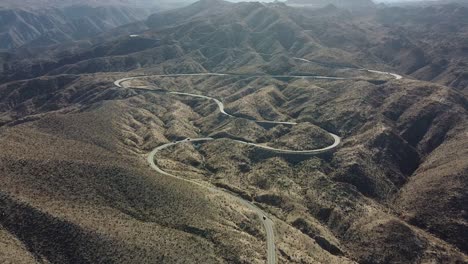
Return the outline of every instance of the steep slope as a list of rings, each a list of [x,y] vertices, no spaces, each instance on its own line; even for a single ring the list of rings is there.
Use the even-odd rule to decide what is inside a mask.
[[[166,170],[193,179],[206,180],[239,192],[267,205],[280,218],[308,234],[319,243],[326,241],[322,246],[333,252],[346,252],[347,256],[359,262],[392,263],[396,262],[417,263],[432,260],[447,262],[465,261],[466,257],[458,253],[456,247],[465,252],[464,245],[466,223],[463,217],[466,180],[461,176],[466,169],[462,156],[450,155],[445,146],[451,146],[454,152],[462,152],[465,143],[467,102],[463,95],[447,87],[408,80],[390,81],[379,84],[363,81],[313,81],[299,80],[288,84],[270,80],[280,91],[270,88],[251,89],[246,87],[260,87],[258,81],[236,82],[226,86],[227,81],[198,79],[179,81],[152,77],[150,83],[155,87],[165,87],[188,92],[203,91],[207,94],[215,92],[224,95],[227,110],[237,114],[238,104],[250,110],[250,98],[256,98],[254,112],[245,111],[246,115],[259,118],[257,113],[291,113],[299,123],[310,122],[344,136],[344,143],[333,155],[313,158],[297,156],[277,156],[261,150],[245,148],[226,140],[210,142],[195,148],[180,147],[163,153],[158,162]],[[191,117],[192,123],[209,132],[220,127],[218,137],[256,141],[268,138],[269,143],[282,140],[281,128],[268,131],[248,123],[226,123],[206,104],[187,99],[200,115]],[[455,166],[450,169],[439,152],[449,156]],[[290,131],[285,136],[304,144],[295,138],[295,131]],[[431,188],[424,186],[427,180],[439,183]],[[431,252],[435,245],[442,246],[434,256]],[[425,178],[427,165],[433,176]],[[371,241],[375,244],[370,252],[366,244]],[[310,142],[316,137],[302,133]],[[440,211],[447,211],[446,218],[439,217]],[[317,219],[321,223],[311,222],[310,217]],[[244,126],[243,133],[239,133],[239,126]],[[460,145],[454,148],[452,140]],[[451,198],[446,200],[439,196]]]
[[[91,7],[87,6],[71,6],[59,9],[54,8],[30,10],[24,9],[0,9],[1,26],[0,27],[0,49],[11,49],[19,47],[26,44],[33,46],[50,45],[84,38],[92,36],[119,26],[146,18],[147,12],[145,9],[140,9],[118,6]]]
[[[234,5],[229,2],[222,0],[202,0],[194,3],[185,7],[161,13],[154,14],[149,17],[146,23],[151,27],[157,28],[181,23],[185,21],[191,21],[198,18],[198,19],[215,14],[216,13],[220,13],[228,11],[228,9]]]
[[[18,256],[2,255],[2,262],[26,259],[30,255],[51,263],[97,263],[101,262],[122,263],[155,263],[153,261],[219,263],[237,261],[236,257],[258,263],[264,256],[256,253],[262,251],[262,242],[255,242],[236,229],[247,228],[253,233],[261,232],[253,218],[243,215],[242,205],[238,212],[236,202],[227,200],[203,189],[153,173],[144,160],[127,149],[131,138],[123,128],[134,126],[140,109],[120,100],[104,103],[101,98],[100,103],[93,104],[80,102],[80,110],[65,114],[48,112],[36,117],[35,121],[1,127],[0,132],[2,185],[0,199],[1,215],[0,223],[9,236],[21,241]],[[78,88],[70,93],[75,98],[86,91]],[[61,90],[44,94],[68,93]],[[107,99],[120,97],[115,91],[113,96]],[[144,118],[158,119],[151,114]],[[240,255],[231,250],[247,252]],[[221,235],[231,229],[231,234]],[[258,244],[250,250],[245,248]],[[104,88],[95,86],[99,91]],[[59,97],[50,99],[59,101]]]
[[[466,215],[468,196],[466,190],[468,187],[468,183],[466,179],[468,165],[466,159],[457,157],[466,157],[467,153],[467,143],[466,136],[463,136],[464,127],[466,127],[466,118],[460,120],[456,118],[452,122],[453,129],[447,132],[444,142],[433,151],[424,161],[407,184],[403,188],[397,198],[395,203],[403,218],[410,222],[429,230],[447,241],[456,245],[466,253],[468,250],[466,243],[466,238],[468,234],[468,223]],[[443,135],[433,135],[438,139]],[[455,122],[461,122],[456,125]]]
[[[377,21],[387,28],[393,31],[394,36],[382,40],[380,47],[376,47],[374,53],[388,63],[397,67],[403,72],[419,79],[436,82],[453,87],[466,92],[468,85],[468,77],[466,73],[468,53],[466,42],[466,36],[468,36],[468,6],[453,4],[435,6],[404,8],[389,8],[380,10],[376,16]],[[400,56],[395,56],[395,50],[400,50]]]
[[[294,65],[288,53],[303,53],[314,46],[320,47],[316,50],[317,56],[322,56],[322,61],[327,61],[323,55],[329,50],[319,45],[314,38],[305,34],[301,28],[292,17],[297,14],[296,10],[281,6],[271,5],[267,6],[257,3],[246,3],[233,5],[226,12],[226,3],[217,0],[212,9],[205,10],[196,6],[207,4],[202,2],[180,10],[154,15],[148,21],[148,25],[154,28],[140,34],[136,41],[150,40],[159,44],[152,46],[143,46],[130,49],[125,43],[131,41],[127,35],[91,47],[77,48],[71,55],[64,58],[63,54],[50,51],[35,62],[25,55],[17,52],[4,67],[3,80],[29,78],[46,74],[97,72],[105,68],[109,71],[123,71],[154,67],[151,71],[170,72],[189,72],[207,69],[211,71],[224,71],[232,69],[248,71],[255,68],[260,72],[285,73]],[[346,52],[334,51],[335,63],[346,65],[353,65],[352,60],[356,57]],[[164,22],[166,16],[181,18],[173,20],[171,26],[153,22],[157,18]],[[108,47],[117,45],[127,47],[124,53],[113,54]],[[210,10],[217,10],[207,20],[204,14]],[[336,60],[343,55],[347,58],[345,62]],[[193,21],[184,21],[186,16],[193,17]],[[174,67],[174,62],[178,62],[178,67]],[[334,66],[333,62],[327,65]]]
[[[466,33],[466,7],[455,5],[443,5],[436,7],[381,8],[377,11],[359,15],[334,7],[312,10],[291,8],[279,3],[271,4],[247,3],[233,4],[217,0],[213,1],[201,1],[184,8],[154,14],[147,20],[146,25],[134,24],[84,43],[76,43],[76,47],[67,49],[62,46],[36,51],[32,49],[23,49],[10,55],[4,63],[1,77],[2,81],[29,78],[49,74],[95,72],[105,69],[109,71],[125,71],[148,67],[154,72],[194,72],[202,70],[213,71],[238,71],[280,73],[293,72],[299,74],[312,71],[322,74],[338,68],[365,68],[383,69],[394,67],[400,72],[425,80],[435,81],[464,91],[466,85],[464,37]],[[291,62],[291,57],[301,57],[313,62],[291,69],[295,64]],[[135,40],[128,39],[133,29],[140,36]],[[121,52],[114,53],[114,46],[120,46]],[[142,42],[152,42],[156,43],[150,46]],[[433,21],[443,21],[443,25],[439,23]]]
[[[324,104],[316,103],[306,108],[300,114],[305,117],[319,116],[314,123],[323,123],[333,125],[350,135],[346,137],[342,148],[335,154],[334,163],[339,169],[334,174],[333,178],[338,181],[353,184],[361,193],[378,200],[383,200],[392,204],[395,197],[395,209],[408,221],[435,234],[439,237],[457,246],[466,253],[465,243],[467,222],[463,212],[467,209],[466,204],[466,163],[463,157],[465,152],[467,124],[467,101],[463,95],[441,86],[422,84],[411,80],[400,84],[392,82],[378,86],[352,86],[351,90]],[[347,109],[361,109],[351,111]]]
[[[192,109],[189,103],[181,99],[161,97],[156,94],[144,94],[112,88],[111,81],[116,75],[97,74],[92,76],[59,76],[23,81],[2,86],[2,111],[5,123],[0,129],[1,161],[2,181],[0,206],[7,216],[0,219],[7,235],[5,241],[13,245],[16,239],[26,246],[14,249],[22,253],[15,258],[9,254],[0,260],[27,259],[29,255],[51,262],[70,263],[87,263],[106,262],[117,263],[166,261],[170,263],[195,261],[205,263],[262,263],[265,259],[265,234],[256,214],[237,201],[204,188],[158,174],[147,166],[145,154],[155,147],[181,137],[201,135],[202,127],[195,121],[206,108],[202,106]],[[332,263],[352,263],[349,259],[333,256],[305,235],[279,220],[274,224],[282,250],[297,257],[291,263],[298,263],[302,260]],[[217,118],[207,121],[205,125],[215,122]],[[38,222],[42,228],[36,228]]]

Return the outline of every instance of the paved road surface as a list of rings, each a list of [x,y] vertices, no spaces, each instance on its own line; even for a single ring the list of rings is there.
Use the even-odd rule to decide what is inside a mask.
[[[196,143],[216,140],[213,138],[204,138],[190,139],[188,138],[183,140],[165,144],[156,148],[148,155],[147,160],[151,167],[158,173],[197,185],[215,192],[221,192],[228,195],[256,213],[263,224],[266,233],[267,243],[267,264],[276,264],[276,254],[273,223],[272,219],[266,213],[251,202],[237,196],[220,188],[209,185],[209,184],[183,178],[166,172],[157,166],[155,162],[156,155],[162,150],[178,144],[187,143]],[[255,74],[251,75],[245,74],[205,73],[196,73],[192,74],[176,74],[154,75],[145,75],[120,79],[114,82],[115,86],[123,89],[125,86],[124,82],[151,77],[172,77],[195,76],[226,76],[257,77],[289,78],[343,80],[347,78],[309,75],[311,76],[285,75],[261,75]],[[268,146],[237,140],[232,140],[238,143],[260,148],[278,153],[314,155],[332,150],[338,146],[341,142],[341,138],[334,134],[330,133],[334,140],[333,144],[327,147],[319,149],[298,151],[272,148]],[[164,93],[176,95],[196,97],[214,101],[217,105],[221,113],[230,117],[235,117],[225,111],[224,104],[218,99],[203,95],[194,94],[179,92],[166,92]],[[298,125],[294,122],[285,122],[262,120],[253,120],[259,123],[279,124],[290,125]],[[402,79],[403,77],[397,74],[373,70],[363,69],[369,72],[393,76],[396,79]],[[145,91],[145,86],[127,87]],[[292,58],[304,62],[311,63],[311,61],[300,58]]]
[[[225,112],[225,108],[223,103],[217,99],[210,97],[202,95],[198,95],[194,94],[179,92],[168,92],[171,94],[195,97],[211,100],[213,100],[217,105],[221,113],[230,117],[235,117]]]
[[[255,74],[243,74],[221,73],[194,73],[192,74],[168,74],[148,75],[144,75],[124,78],[118,80],[114,82],[114,85],[121,88],[125,86],[121,83],[128,81],[153,77],[191,77],[200,76],[222,76],[241,77],[245,77],[258,78],[262,77],[283,78],[308,79],[317,79],[340,80],[345,80],[349,78],[334,77],[315,75],[277,75]]]
[[[368,72],[375,73],[383,75],[389,75],[393,77],[398,80],[403,78],[404,77],[398,74],[387,72],[374,70],[366,69],[362,69]],[[302,58],[293,57],[293,59],[304,62],[309,63],[315,63],[311,61],[306,59]]]
[[[398,80],[403,78],[404,77],[398,74],[387,72],[380,71],[374,70],[364,69],[367,71],[373,73],[381,74],[385,75],[389,75],[393,77]]]
[[[206,184],[174,175],[167,172],[158,167],[156,163],[155,164],[156,155],[162,150],[178,144],[187,143],[196,143],[210,141],[215,140],[212,138],[204,138],[190,139],[188,138],[183,140],[175,142],[168,143],[158,147],[153,150],[148,156],[147,160],[151,167],[158,172],[164,175],[178,179],[201,187],[206,188],[214,192],[226,194],[251,210],[256,213],[259,219],[262,223],[264,227],[266,233],[267,243],[267,263],[272,264],[276,263],[276,254],[273,224],[273,221],[268,217],[267,213],[262,210],[252,203],[228,192],[222,189]]]

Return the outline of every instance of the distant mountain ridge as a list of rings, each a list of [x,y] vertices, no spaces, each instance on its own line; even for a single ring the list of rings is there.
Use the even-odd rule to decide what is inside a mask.
[[[98,7],[84,6],[70,6],[61,8],[47,8],[35,10],[20,8],[5,9],[0,9],[0,49],[11,49],[19,47],[25,44],[31,44],[37,46],[50,45],[79,39],[95,35],[119,26],[127,24],[143,19],[148,15],[148,11],[144,9],[123,7],[121,6],[102,6]]]
[[[117,5],[136,6],[152,6],[156,5],[156,2],[151,0],[109,0],[105,1],[91,0],[82,0],[78,1],[70,0],[2,0],[2,3],[0,3],[0,7],[17,8],[33,8],[56,7],[61,7],[77,5],[98,6],[113,6]],[[157,1],[160,2],[168,2],[166,1]]]
[[[328,5],[334,5],[337,7],[354,9],[366,7],[372,7],[376,4],[371,0],[288,0],[285,4],[292,5],[302,5],[311,7],[315,8],[319,8],[324,7]]]
[[[183,21],[189,21],[196,17],[202,17],[206,15],[211,15],[216,12],[217,13],[226,12],[228,8],[232,7],[234,4],[226,1],[220,0],[201,0],[185,7],[180,8],[161,13],[157,13],[150,16],[148,20],[147,24],[153,27],[159,27],[172,24],[176,21],[180,22]]]
[[[463,40],[467,9],[453,4],[424,8],[380,8],[365,14],[367,20],[363,21],[362,16],[333,5],[313,10],[289,7],[281,3],[262,4],[257,2],[232,3],[220,0],[203,0],[185,7],[153,14],[145,21],[118,28],[101,36],[79,44],[74,48],[70,48],[70,44],[36,53],[32,49],[25,52],[25,49],[5,59],[0,80],[9,80],[30,78],[43,74],[97,72],[102,66],[108,71],[125,71],[151,67],[169,72],[224,71],[242,68],[247,65],[256,65],[255,71],[274,73],[284,73],[291,70],[288,58],[292,54],[297,57],[303,57],[326,66],[375,68],[375,64],[393,66],[399,72],[424,80],[432,80],[467,92],[466,65],[466,51]],[[43,58],[33,70],[29,69],[36,54]],[[139,34],[140,38],[128,39],[130,34]],[[114,50],[131,52],[127,57]],[[180,67],[172,66],[176,59]],[[65,54],[58,51],[67,50]],[[451,30],[448,35],[446,28]]]

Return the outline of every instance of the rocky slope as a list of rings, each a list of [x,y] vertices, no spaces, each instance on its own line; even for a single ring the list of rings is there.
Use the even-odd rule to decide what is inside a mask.
[[[386,62],[398,68],[403,72],[418,79],[435,82],[450,86],[465,92],[468,85],[467,64],[468,52],[466,40],[468,33],[468,6],[459,4],[444,5],[423,7],[393,8],[383,9],[378,12],[377,19],[383,25],[394,32],[394,37],[382,39],[382,47],[376,50]],[[395,56],[391,53],[395,50],[403,50],[400,56]],[[386,51],[381,48],[385,47]]]
[[[93,36],[116,27],[134,22],[145,18],[148,10],[121,6],[101,6],[97,7],[83,6],[68,6],[61,8],[53,8],[53,7],[37,9],[17,8],[0,8],[0,49],[10,49],[17,48],[24,45],[28,45],[33,47],[44,46],[71,41]]]
[[[466,120],[467,102],[463,95],[447,87],[406,80],[373,84],[361,81],[320,82],[298,81],[287,84],[278,84],[284,103],[272,106],[275,112],[291,113],[300,122],[310,122],[329,129],[345,137],[343,144],[333,155],[313,158],[301,157],[278,157],[261,151],[242,147],[228,141],[214,141],[195,149],[179,147],[174,150],[167,150],[159,162],[166,170],[190,177],[208,180],[234,190],[243,190],[243,194],[268,205],[276,215],[315,239],[318,244],[323,239],[332,245],[323,247],[334,252],[342,252],[358,262],[391,263],[422,263],[429,260],[445,262],[467,261],[462,257],[451,258],[456,251],[449,244],[463,251],[467,224],[464,215],[466,195],[466,164],[463,157],[467,124]],[[215,118],[209,111],[198,111],[202,117],[195,115],[196,124],[206,124]],[[252,136],[262,131],[243,124],[245,135],[242,140],[253,140]],[[201,91],[207,86],[223,94],[232,93],[236,86],[230,86],[229,92],[203,82],[199,83]],[[437,244],[447,248],[433,255],[431,247]],[[194,108],[203,110],[204,103]],[[183,82],[183,89],[187,91],[187,82]],[[440,217],[440,211],[446,212],[444,218]],[[261,89],[252,93],[263,94]],[[248,102],[242,101],[243,106],[249,106]],[[307,220],[312,216],[317,222]],[[289,135],[294,139],[294,131]],[[259,104],[258,109],[266,107]],[[370,240],[373,246],[369,249]]]
[[[380,69],[392,67],[397,71],[419,79],[441,83],[465,92],[466,86],[466,52],[464,45],[466,30],[466,8],[460,5],[445,5],[430,7],[384,8],[357,15],[335,7],[328,7],[318,10],[296,9],[280,4],[263,5],[256,3],[234,4],[218,0],[209,1],[205,0],[183,8],[151,15],[146,24],[138,23],[125,27],[86,42],[56,46],[46,49],[21,49],[14,53],[7,54],[0,77],[3,81],[36,77],[46,74],[72,73],[134,70],[138,68],[152,68],[152,71],[173,72],[222,71],[237,70],[276,73],[312,71],[322,74],[335,71],[337,67],[359,68],[366,67]],[[291,61],[292,56],[306,58],[315,64],[304,64],[292,70],[295,65]],[[140,36],[135,39],[129,39],[130,32],[137,32]],[[173,66],[176,61],[178,66]]]
[[[41,259],[48,262],[75,263],[109,262],[114,263],[152,263],[156,260],[171,263],[184,262],[223,263],[262,263],[265,259],[264,232],[255,214],[236,202],[200,187],[195,188],[190,184],[155,173],[147,166],[143,155],[149,150],[169,140],[198,134],[203,128],[191,123],[203,113],[203,107],[194,111],[188,102],[175,97],[168,98],[149,93],[140,95],[128,90],[121,91],[112,87],[110,80],[118,75],[95,75],[89,77],[67,76],[25,81],[1,87],[2,98],[11,103],[2,105],[4,123],[0,130],[2,184],[0,200],[2,232],[2,241],[9,245],[8,254],[0,255],[2,261],[13,262]],[[283,251],[300,259],[332,263],[352,263],[349,259],[332,256],[304,234],[279,220],[275,225]],[[43,92],[34,93],[35,87]],[[208,119],[205,125],[215,121]],[[45,92],[44,86],[52,87]],[[51,109],[44,106],[57,105]]]

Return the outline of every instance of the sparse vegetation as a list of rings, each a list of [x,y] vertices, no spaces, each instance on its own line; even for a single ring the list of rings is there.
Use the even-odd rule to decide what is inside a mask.
[[[373,7],[369,10],[347,10],[331,6],[316,10],[290,7],[280,3],[230,3],[218,0],[203,0],[187,7],[155,14],[145,21],[121,27],[89,40],[44,47],[26,46],[0,54],[0,263],[264,263],[267,234],[256,214],[230,196],[201,187],[215,186],[250,201],[267,213],[274,223],[278,263],[467,263],[467,136],[468,130],[466,90],[466,50],[462,46],[466,30],[466,7],[461,4],[405,8]],[[158,152],[155,161],[163,170],[198,183],[193,184],[157,173],[146,163],[147,153],[166,143],[199,137],[214,137],[211,142],[178,144]],[[282,154],[238,143],[234,140],[293,150],[317,149],[331,145],[334,141],[329,132],[342,136],[342,145],[331,151],[313,156]],[[222,115],[214,101],[166,93],[176,91],[210,96],[224,102],[227,112],[237,117]],[[229,72],[229,76],[157,77],[158,73]],[[365,71],[363,68],[389,69],[434,83]],[[135,75],[149,75],[144,78],[125,82],[121,90],[112,84],[115,80]],[[326,75],[346,78],[333,80],[292,77],[286,75]],[[256,120],[291,121],[299,125],[262,123]],[[271,77],[272,73],[286,76]]]

